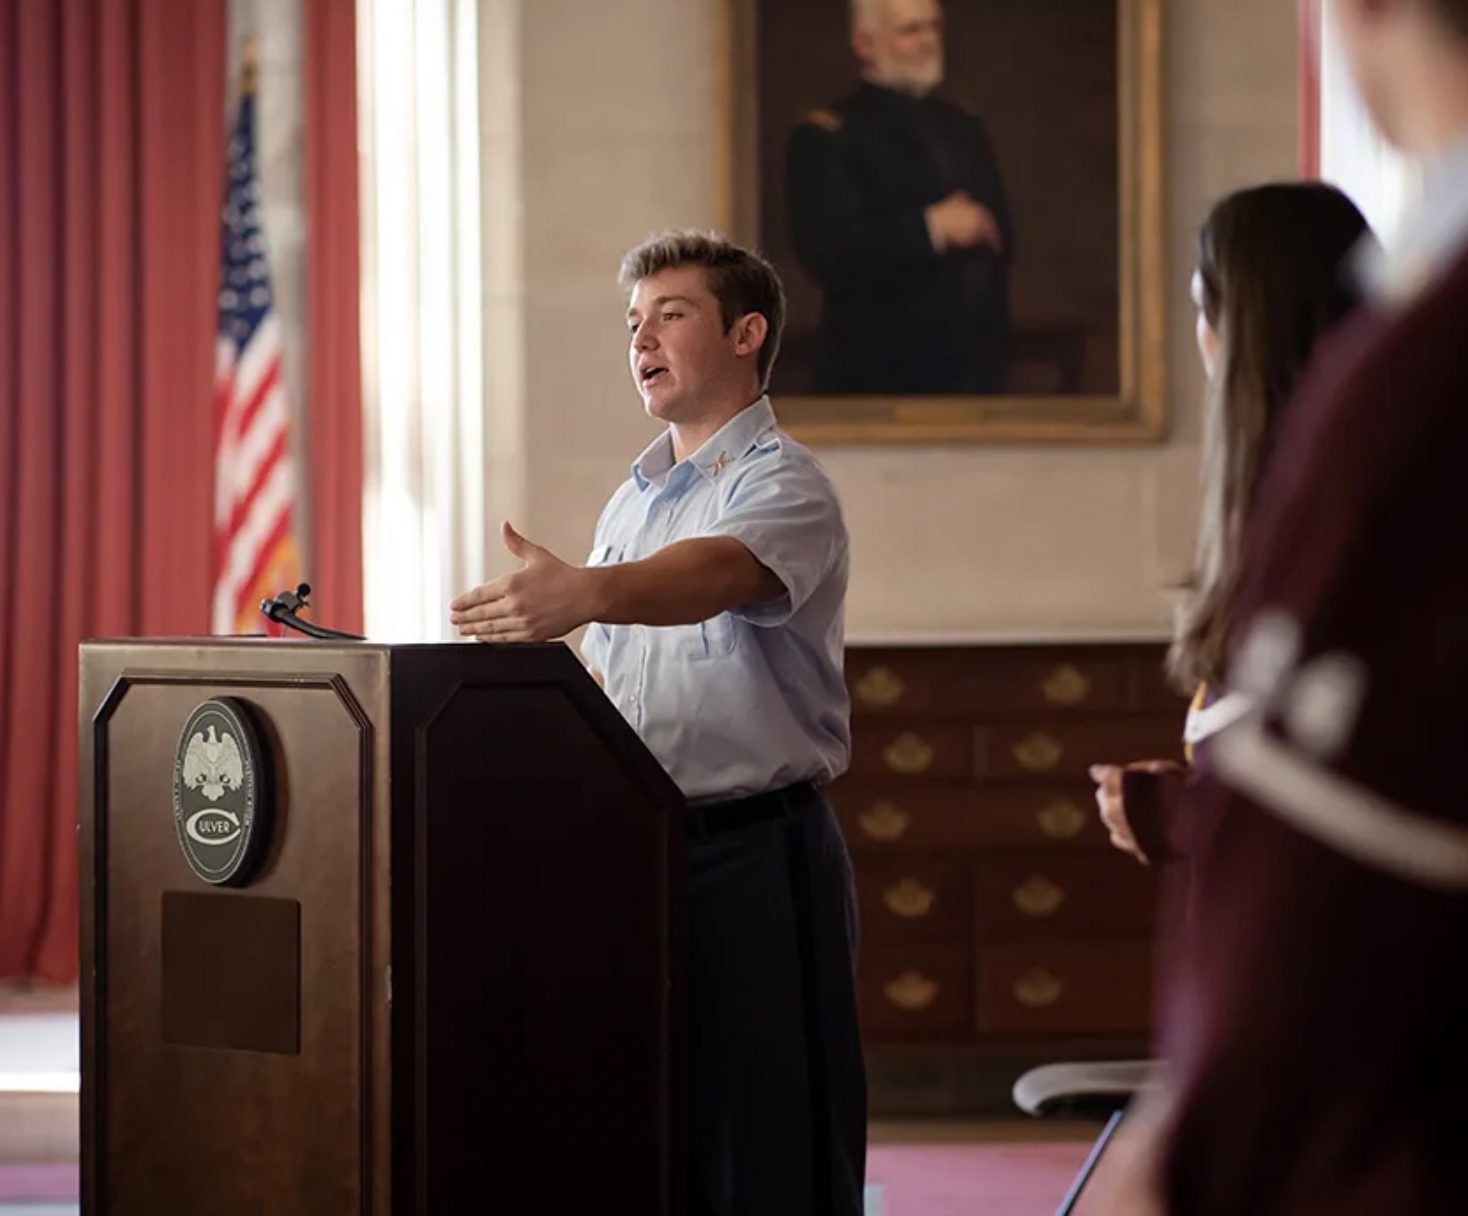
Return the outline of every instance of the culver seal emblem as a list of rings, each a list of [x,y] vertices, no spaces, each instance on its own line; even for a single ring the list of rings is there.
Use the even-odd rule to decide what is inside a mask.
[[[267,842],[268,810],[263,754],[258,733],[243,703],[233,698],[220,698],[201,703],[189,717],[181,733],[175,759],[173,782],[173,810],[178,841],[189,867],[198,878],[215,885],[241,885],[249,880]]]

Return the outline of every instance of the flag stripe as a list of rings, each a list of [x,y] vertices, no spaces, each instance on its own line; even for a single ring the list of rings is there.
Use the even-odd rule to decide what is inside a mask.
[[[224,551],[224,565],[216,585],[216,627],[220,620],[218,613],[222,611],[227,622],[232,620],[233,609],[250,571],[255,567],[259,554],[274,533],[279,519],[290,514],[290,493],[291,470],[289,462],[276,464],[246,519],[230,539]]]
[[[221,575],[221,583],[231,594],[236,593],[247,571],[253,565],[257,551],[273,526],[274,520],[290,506],[291,492],[290,482],[291,470],[288,464],[281,463],[272,468],[255,503],[239,528],[229,535],[226,562]]]
[[[284,461],[289,440],[289,434],[285,428],[280,428],[274,444],[260,464],[253,482],[247,490],[235,503],[228,530],[230,534],[237,532],[262,492],[277,463]]]
[[[235,433],[238,437],[248,436],[253,423],[265,403],[280,384],[281,374],[281,361],[277,355],[272,361],[263,377],[249,398],[245,399],[244,408],[240,411]]]
[[[288,406],[283,390],[277,387],[268,394],[248,431],[242,433],[227,453],[229,465],[229,502],[234,503],[256,479],[258,468],[274,445],[277,434],[288,429]]]
[[[221,438],[216,477],[216,528],[227,533],[241,496],[258,481],[260,466],[274,447],[278,434],[289,431],[288,403],[280,386],[267,383],[268,395],[256,411],[250,430],[229,440]]]
[[[265,572],[276,558],[281,547],[288,541],[293,521],[291,508],[287,506],[277,519],[274,527],[259,551],[255,563],[240,590],[235,607],[235,620],[247,619],[255,610],[258,602],[279,589],[260,586]]]
[[[234,361],[231,367],[234,385],[222,422],[222,434],[231,437],[237,436],[240,430],[238,420],[246,402],[254,396],[260,384],[270,373],[282,350],[278,326],[272,315],[266,314],[248,335],[244,343],[235,349]]]

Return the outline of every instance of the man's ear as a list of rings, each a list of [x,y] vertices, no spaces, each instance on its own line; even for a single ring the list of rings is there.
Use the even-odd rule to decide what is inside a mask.
[[[756,312],[743,315],[735,324],[735,354],[748,355],[756,353],[762,346],[768,334],[769,323],[763,314]]]

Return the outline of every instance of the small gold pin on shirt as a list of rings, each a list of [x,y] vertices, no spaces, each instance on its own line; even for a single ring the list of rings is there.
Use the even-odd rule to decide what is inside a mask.
[[[717,459],[709,465],[709,472],[711,476],[717,477],[725,467],[732,463],[732,458],[726,453],[721,453]]]

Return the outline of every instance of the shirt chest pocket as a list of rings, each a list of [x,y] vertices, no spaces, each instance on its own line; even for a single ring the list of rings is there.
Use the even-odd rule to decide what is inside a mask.
[[[731,614],[726,612],[709,620],[693,625],[667,627],[656,631],[664,634],[661,643],[668,648],[662,652],[686,661],[701,661],[727,657],[735,651],[738,631],[737,623]],[[614,565],[624,560],[627,546],[620,544],[604,544],[595,546],[586,563],[588,567]]]
[[[737,624],[732,615],[726,612],[696,625],[677,627],[674,631],[676,635],[676,650],[680,657],[696,662],[728,657],[734,652],[737,640]]]

